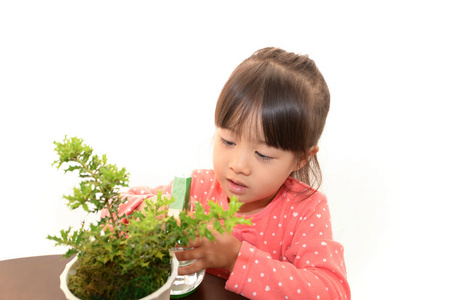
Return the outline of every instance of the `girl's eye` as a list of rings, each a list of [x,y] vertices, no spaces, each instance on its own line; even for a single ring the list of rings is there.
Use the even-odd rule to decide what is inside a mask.
[[[236,144],[232,142],[224,139],[222,137],[221,139],[222,143],[226,146],[231,147],[229,146],[233,146]]]
[[[261,159],[265,161],[268,161],[272,159],[272,157],[267,156],[260,153],[256,151],[256,155]]]

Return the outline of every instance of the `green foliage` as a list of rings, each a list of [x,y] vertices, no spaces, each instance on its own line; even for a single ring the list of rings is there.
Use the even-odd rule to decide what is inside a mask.
[[[70,277],[69,287],[76,296],[83,299],[137,299],[152,293],[163,285],[169,276],[170,268],[170,260],[169,249],[178,246],[184,246],[199,236],[214,240],[211,229],[221,233],[230,232],[236,224],[251,224],[250,220],[234,216],[242,204],[235,198],[231,199],[229,210],[225,211],[222,207],[210,200],[208,204],[210,209],[208,214],[200,203],[196,203],[196,210],[191,214],[181,213],[178,220],[168,214],[167,206],[175,200],[167,199],[159,193],[155,201],[145,200],[146,206],[142,211],[136,211],[127,216],[121,215],[117,217],[120,204],[127,200],[119,195],[120,188],[126,187],[129,181],[129,175],[124,168],[120,169],[115,165],[108,164],[106,156],[93,155],[93,149],[83,144],[83,140],[75,137],[70,139],[66,137],[62,143],[55,142],[55,150],[60,158],[53,163],[58,168],[65,166],[65,172],[78,172],[82,181],[73,190],[73,195],[64,196],[68,201],[68,206],[72,209],[82,208],[89,213],[107,211],[106,217],[85,228],[84,224],[77,230],[70,228],[61,231],[59,236],[47,236],[58,245],[70,246],[64,257],[68,257],[77,254],[80,261],[76,274]]]

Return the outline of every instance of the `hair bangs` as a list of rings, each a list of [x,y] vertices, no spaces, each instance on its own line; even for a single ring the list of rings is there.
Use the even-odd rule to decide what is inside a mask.
[[[254,135],[262,132],[259,127],[262,104],[263,91],[259,88],[263,83],[260,76],[256,73],[260,73],[259,68],[255,69],[251,68],[237,68],[231,76],[230,80],[224,86],[217,103],[215,114],[215,126],[231,130],[238,136],[246,135],[250,137],[264,140],[264,138],[259,136]]]
[[[265,82],[262,109],[262,125],[266,143],[270,146],[289,151],[305,153],[307,146],[305,143],[309,138],[303,135],[308,133],[307,127],[308,119],[306,97],[302,97],[298,92],[299,88],[290,80],[291,76],[282,72],[272,72]]]
[[[295,84],[290,73],[270,62],[255,64],[246,62],[240,65],[234,72],[224,87],[217,102],[215,121],[217,127],[228,129],[232,130],[237,136],[245,135],[255,140],[263,141],[269,146],[289,151],[305,153],[304,134],[308,132],[307,127],[307,110],[305,101],[300,101],[308,98],[298,95],[298,90],[305,90]]]

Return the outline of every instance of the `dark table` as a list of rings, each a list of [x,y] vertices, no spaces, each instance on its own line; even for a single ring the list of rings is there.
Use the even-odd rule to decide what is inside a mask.
[[[0,261],[0,300],[22,300],[27,299],[37,300],[41,299],[46,300],[52,300],[65,299],[64,295],[59,287],[60,284],[59,277],[65,266],[71,259],[62,259],[62,255],[49,255],[43,256],[29,257]],[[215,300],[226,299],[247,299],[241,296],[224,289],[225,284],[225,280],[212,275],[206,274],[202,283],[194,293],[182,299],[188,300],[193,299],[211,299]]]

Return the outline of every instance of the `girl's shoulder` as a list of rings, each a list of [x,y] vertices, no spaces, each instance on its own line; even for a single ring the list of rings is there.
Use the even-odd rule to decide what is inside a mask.
[[[191,174],[192,180],[193,181],[208,179],[213,179],[215,178],[215,174],[214,170],[206,169],[195,169],[197,170],[193,170]]]
[[[192,179],[190,192],[192,197],[197,201],[205,203],[209,200],[222,200],[226,198],[221,189],[215,177],[215,172],[212,170],[203,169],[199,169],[193,171],[191,175]]]
[[[214,185],[215,179],[215,172],[212,170],[202,169],[198,169],[193,171],[192,170],[191,179],[192,177],[191,187],[194,188],[206,189],[210,188]]]
[[[301,206],[303,209],[307,207],[313,208],[321,204],[327,205],[327,198],[325,194],[315,189],[309,185],[298,180],[290,176],[285,182],[282,188],[278,194],[278,196],[284,199],[283,203],[286,205],[290,204],[293,206]]]

